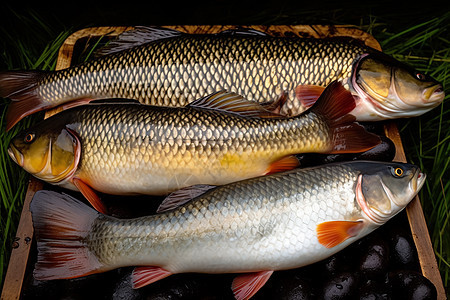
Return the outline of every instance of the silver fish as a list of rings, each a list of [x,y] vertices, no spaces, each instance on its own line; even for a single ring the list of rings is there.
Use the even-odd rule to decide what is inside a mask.
[[[232,289],[237,299],[247,299],[256,293],[270,277],[273,271],[300,267],[325,259],[376,229],[402,210],[413,198],[424,184],[425,176],[416,166],[410,164],[359,161],[333,164],[306,169],[298,169],[219,186],[195,186],[175,192],[166,198],[160,207],[159,214],[133,219],[119,219],[101,214],[70,196],[50,191],[37,192],[31,204],[31,211],[37,239],[38,257],[34,272],[35,279],[46,280],[78,277],[126,266],[142,266],[135,269],[132,276],[133,286],[137,288],[177,273],[190,272],[213,273],[240,273],[233,282]]]

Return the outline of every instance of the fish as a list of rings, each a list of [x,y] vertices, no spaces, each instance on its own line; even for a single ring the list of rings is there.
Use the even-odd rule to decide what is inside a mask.
[[[18,70],[0,72],[0,96],[10,98],[6,119],[6,130],[10,129],[21,119],[33,113],[58,106],[66,108],[84,104],[96,99],[115,98],[133,99],[148,105],[183,107],[199,98],[221,90],[227,90],[241,95],[247,99],[260,103],[275,111],[287,116],[297,115],[312,106],[327,85],[336,80],[342,81],[358,102],[353,114],[360,121],[367,121],[418,116],[440,104],[445,96],[442,85],[426,74],[421,73],[381,52],[365,46],[359,40],[338,38],[320,39],[293,37],[275,37],[256,30],[248,29],[227,30],[217,34],[188,34],[167,28],[138,26],[135,30],[126,31],[102,50],[97,58],[58,71]],[[287,99],[282,104],[277,100],[287,93]]]
[[[8,152],[13,160],[33,176],[52,184],[79,191],[101,212],[105,212],[105,208],[96,192],[120,195],[139,194],[166,195],[177,189],[196,184],[221,185],[235,181],[295,168],[299,165],[295,154],[308,152],[319,153],[360,153],[372,148],[382,142],[379,136],[368,132],[354,121],[354,116],[347,114],[355,105],[354,97],[338,82],[334,82],[327,87],[320,99],[310,110],[298,116],[287,118],[267,111],[263,107],[236,94],[222,91],[200,99],[182,108],[154,106],[132,103],[115,104],[111,103],[85,105],[63,111],[17,134],[10,142]]]
[[[222,273],[237,274],[232,283],[232,289],[236,299],[249,299],[269,280],[274,271],[292,269],[311,264],[329,257],[378,228],[401,211],[414,197],[424,184],[426,176],[417,166],[405,163],[364,161],[353,161],[292,170],[249,179],[220,186],[192,186],[172,193],[161,203],[158,213],[133,219],[121,219],[99,213],[82,202],[67,194],[44,190],[38,191],[33,198],[30,208],[36,236],[38,255],[33,274],[36,280],[47,280],[75,278],[127,266],[135,266],[130,282],[134,288],[139,288],[175,274],[188,272],[217,274]]]

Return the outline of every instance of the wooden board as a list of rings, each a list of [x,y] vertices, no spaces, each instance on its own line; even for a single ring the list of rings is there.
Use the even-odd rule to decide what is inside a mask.
[[[16,241],[12,250],[1,298],[3,300],[20,298],[21,291],[31,245],[33,230],[29,205],[35,192],[42,189],[43,183],[31,177],[26,195],[19,225],[16,236]],[[438,294],[438,299],[446,299],[445,293],[423,213],[419,198],[417,196],[406,209],[414,241],[416,246],[423,275],[429,279],[436,287]],[[381,50],[380,44],[371,35],[352,26],[347,25],[337,26],[309,25],[279,26],[243,26],[239,28],[251,28],[269,33],[275,36],[290,36],[294,35],[305,37],[321,38],[343,36],[352,37],[363,41],[366,45],[376,49]],[[95,27],[79,30],[68,37],[60,49],[56,66],[57,71],[70,66],[75,45],[78,40],[84,38],[95,38],[103,36],[115,36],[134,27]],[[406,162],[406,158],[399,133],[395,121],[386,122],[385,130],[386,136],[392,140],[396,147],[396,153],[394,161]],[[187,26],[163,26],[188,33],[216,33],[224,30],[238,28],[231,25],[212,25],[204,26],[191,25]],[[58,112],[58,110],[52,110],[46,113],[45,118]]]
[[[438,299],[446,299],[446,296],[439,270],[437,264],[425,219],[419,197],[417,195],[406,208],[406,210],[414,242],[415,243],[419,259],[420,265],[423,275],[433,282],[436,287],[438,294]],[[396,123],[393,121],[389,121],[385,126],[385,130],[386,136],[392,140],[396,146],[396,153],[393,161],[402,162],[407,162],[400,135]]]

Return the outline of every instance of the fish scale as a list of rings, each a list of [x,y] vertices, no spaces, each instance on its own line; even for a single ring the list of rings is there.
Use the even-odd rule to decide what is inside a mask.
[[[298,167],[298,161],[294,155],[301,153],[353,153],[368,150],[379,144],[381,138],[365,131],[363,127],[353,122],[354,118],[347,114],[355,105],[353,97],[336,81],[325,90],[315,107],[302,115],[286,118],[268,111],[263,107],[234,93],[219,92],[200,99],[184,108],[145,105],[136,103],[112,103],[85,105],[66,110],[15,136],[8,151],[12,159],[36,177],[63,187],[80,191],[98,211],[107,212],[94,191],[119,195],[140,194],[163,195],[180,188],[196,184],[218,185]],[[334,105],[328,105],[334,99]]]
[[[249,173],[245,170],[259,170],[276,156],[284,156],[296,147],[311,151],[328,148],[328,128],[326,124],[317,121],[317,115],[307,115],[298,120],[248,119],[212,111],[182,110],[142,106],[137,104],[121,105],[105,104],[74,109],[68,127],[77,133],[81,141],[83,155],[75,175],[98,183],[102,190],[110,192],[120,192],[120,187],[132,184],[136,189],[136,193],[146,189],[150,181],[157,186],[152,192],[165,194],[176,187],[168,187],[166,180],[160,180],[158,176],[171,177],[168,173],[176,169],[182,179],[192,176],[192,180],[203,177],[211,170],[217,175],[206,175],[208,183],[213,184],[220,180],[233,177],[235,172]],[[236,160],[234,153],[241,153],[242,157]],[[132,174],[147,174],[137,179]],[[143,170],[152,169],[151,175]],[[195,161],[196,168],[191,167]]]
[[[169,29],[150,27],[139,27],[120,35],[101,51],[102,56],[62,70],[48,72],[36,71],[14,71],[0,72],[0,96],[11,98],[6,120],[7,131],[21,119],[35,112],[66,104],[63,108],[85,104],[93,100],[109,98],[123,98],[134,99],[145,104],[163,106],[182,107],[200,98],[221,90],[237,93],[250,100],[262,103],[270,110],[288,116],[298,115],[312,106],[326,86],[334,81],[339,81],[355,98],[357,105],[351,113],[360,121],[374,121],[420,115],[441,103],[445,96],[442,85],[430,77],[421,73],[381,52],[366,46],[360,41],[344,37],[323,39],[292,37],[275,37],[250,31],[228,31],[216,34],[186,34]]]
[[[238,183],[209,192],[181,207],[163,214],[128,221],[105,217],[98,218],[93,226],[91,235],[86,238],[89,250],[104,264],[116,266],[146,261],[148,265],[159,265],[174,273],[197,271],[217,273],[221,272],[244,271],[256,264],[262,269],[282,269],[303,264],[303,257],[323,252],[323,247],[315,239],[315,225],[327,219],[351,219],[362,212],[354,200],[354,187],[358,172],[345,166],[322,168],[306,172],[299,171],[272,175],[268,178],[258,178]],[[227,263],[232,256],[234,264]]]
[[[224,36],[193,35],[188,37],[170,38],[146,44],[117,54],[113,54],[44,76],[40,83],[39,95],[49,103],[63,99],[87,97],[98,98],[132,98],[146,104],[173,106],[184,106],[196,99],[221,89],[225,89],[238,93],[251,100],[264,102],[275,99],[284,91],[290,91],[292,98],[294,88],[300,84],[312,84],[325,86],[332,81],[349,77],[354,59],[361,54],[364,48],[345,42],[290,39],[267,37],[242,37],[238,39]],[[329,57],[325,62],[323,56]]]

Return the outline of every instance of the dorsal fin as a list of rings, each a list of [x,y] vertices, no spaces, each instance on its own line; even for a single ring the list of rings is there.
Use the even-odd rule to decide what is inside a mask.
[[[190,201],[194,198],[198,196],[203,194],[211,189],[217,187],[213,185],[199,184],[200,185],[195,185],[183,188],[173,192],[165,198],[157,209],[157,213],[168,211],[180,206]]]
[[[226,112],[248,117],[276,118],[280,118],[284,116],[269,111],[257,102],[248,100],[244,98],[241,95],[223,90],[214,93],[202,98],[195,100],[186,106],[189,107],[219,111]]]
[[[266,33],[255,29],[249,28],[237,28],[235,29],[228,29],[220,32],[216,35],[238,36],[270,36],[270,35]]]
[[[176,30],[165,28],[153,26],[154,27],[144,26],[136,26],[135,29],[130,30],[124,32],[119,35],[107,45],[101,48],[95,52],[96,57],[106,55],[125,50],[144,44],[167,38],[179,36],[183,34],[182,32]]]

